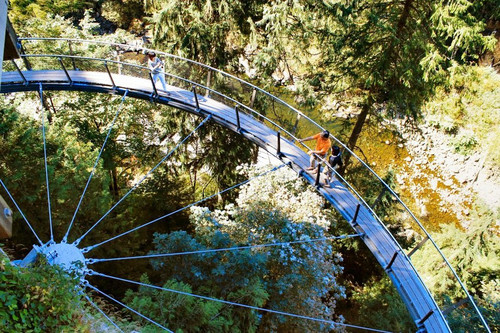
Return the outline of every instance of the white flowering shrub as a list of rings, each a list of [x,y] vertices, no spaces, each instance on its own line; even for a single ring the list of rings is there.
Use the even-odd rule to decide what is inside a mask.
[[[324,208],[324,200],[290,170],[282,168],[277,171],[262,177],[255,178],[241,189],[235,204],[226,205],[226,209],[211,211],[207,208],[199,207],[191,207],[191,221],[195,227],[196,235],[205,239],[210,239],[217,233],[228,234],[233,242],[243,245],[275,244],[271,246],[254,247],[251,252],[265,256],[265,273],[262,277],[268,298],[264,306],[269,309],[313,317],[339,321],[344,319],[334,315],[335,301],[345,296],[345,289],[338,284],[336,278],[342,271],[340,254],[333,253],[330,240],[311,241],[328,237],[327,228],[333,225],[332,212]],[[260,326],[270,331],[329,331],[336,328],[331,325],[290,317],[264,313],[260,319]],[[263,172],[263,170],[243,166],[240,171],[252,176]],[[306,241],[303,243],[288,243],[295,241]]]

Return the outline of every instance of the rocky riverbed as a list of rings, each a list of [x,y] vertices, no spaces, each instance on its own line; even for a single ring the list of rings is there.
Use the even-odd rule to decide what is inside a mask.
[[[397,182],[401,190],[413,197],[421,217],[425,220],[429,215],[429,207],[436,209],[448,216],[456,215],[457,222],[466,227],[466,218],[469,214],[472,204],[478,199],[493,210],[500,208],[500,176],[497,169],[487,163],[484,153],[477,152],[467,155],[456,153],[450,143],[451,137],[426,124],[419,125],[418,128],[409,129],[400,122],[395,122],[396,127],[401,136],[401,142],[408,154],[401,163],[401,171],[397,173]],[[434,221],[434,224],[448,223],[452,221]],[[439,218],[439,214],[435,214],[434,219]]]

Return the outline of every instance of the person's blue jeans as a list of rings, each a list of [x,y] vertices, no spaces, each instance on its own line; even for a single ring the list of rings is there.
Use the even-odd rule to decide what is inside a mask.
[[[166,91],[166,84],[165,77],[164,73],[160,72],[152,75],[155,86],[158,80],[159,79],[162,85],[164,91]]]

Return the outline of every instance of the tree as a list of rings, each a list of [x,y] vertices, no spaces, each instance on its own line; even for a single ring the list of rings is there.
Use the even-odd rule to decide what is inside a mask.
[[[49,238],[49,228],[43,145],[41,126],[41,122],[19,113],[17,107],[7,107],[3,105],[0,111],[1,127],[0,147],[7,153],[2,155],[0,162],[0,172],[2,179],[13,196],[19,204],[28,219],[44,239]],[[84,185],[87,175],[87,170],[92,168],[92,164],[98,154],[89,144],[78,144],[73,129],[56,125],[48,126],[45,120],[46,132],[47,160],[52,206],[52,213],[55,233],[59,235],[64,232],[78,199],[75,189]],[[107,183],[101,172],[97,171],[93,182],[88,189],[89,195],[97,199],[87,202],[81,213],[91,219],[100,211],[99,206],[109,200],[105,190]],[[17,241],[21,243],[27,242],[32,233],[25,229],[26,226],[16,211],[14,217],[19,223],[20,229],[16,228],[14,232]],[[40,115],[37,111],[34,116],[40,119]],[[17,101],[12,104],[16,105]]]
[[[42,1],[30,0],[13,0],[8,2],[10,3],[9,11],[15,25],[20,24],[30,18],[36,17],[37,19],[46,20],[47,15],[59,15],[66,18],[80,18],[83,16],[84,10],[92,8],[97,2],[96,0],[72,0],[68,1],[64,0],[46,0]]]
[[[299,181],[292,171],[281,169],[281,173],[250,182],[240,193],[237,200],[239,206],[229,205],[224,209],[212,211],[201,207],[192,207],[191,221],[194,231],[192,236],[185,232],[174,232],[167,234],[156,234],[154,239],[155,249],[152,253],[174,253],[303,240],[303,244],[285,244],[278,246],[160,257],[150,260],[157,273],[149,276],[156,285],[167,285],[197,294],[270,309],[342,322],[342,316],[334,316],[335,301],[344,295],[344,289],[336,283],[336,277],[340,272],[341,256],[333,253],[332,246],[323,241],[307,242],[312,239],[328,237],[324,227],[329,225],[327,218],[330,213],[321,209],[324,202],[310,190],[302,191],[306,186],[304,182]],[[206,309],[209,305],[201,302],[182,300],[175,308],[165,305],[180,297],[168,293],[139,295],[142,289],[138,292],[128,292],[126,301],[133,301],[136,306],[144,305],[146,312],[168,325],[191,330],[213,330],[250,332],[257,331],[328,331],[332,329],[332,325],[267,313],[261,313],[240,307],[215,305],[217,322],[210,323],[204,321]],[[200,320],[195,324],[187,318],[180,318],[186,312],[200,313]],[[274,207],[277,199],[291,204],[289,208],[285,203]],[[306,212],[309,207],[318,215],[313,217]],[[163,304],[163,312],[159,313],[156,303]],[[256,173],[260,171],[249,169],[245,172]],[[286,216],[293,216],[296,222]],[[179,324],[173,321],[179,317]],[[261,195],[255,196],[257,189]]]
[[[437,85],[445,80],[446,70],[455,63],[468,61],[469,56],[492,46],[492,38],[481,34],[485,23],[468,14],[472,7],[472,1],[413,1],[372,0],[368,1],[350,1],[320,2],[292,1],[288,7],[269,4],[264,11],[264,18],[260,23],[258,33],[267,37],[271,31],[273,38],[265,38],[270,42],[261,46],[272,50],[277,40],[291,36],[289,49],[302,49],[309,54],[308,61],[302,61],[301,65],[307,66],[303,80],[322,94],[335,94],[360,110],[346,146],[353,150],[369,116],[382,116],[381,108],[390,116],[403,115],[418,118],[420,114],[420,107]],[[345,155],[345,166],[349,159],[349,155]],[[282,24],[276,26],[276,19]]]
[[[164,288],[167,288],[254,306],[262,306],[268,296],[260,277],[265,274],[264,255],[246,250],[241,251],[233,251],[211,252],[199,254],[170,256],[151,260],[153,268],[157,271]],[[258,313],[252,310],[229,306],[213,301],[200,300],[194,297],[181,295],[166,291],[158,292],[150,288],[141,287],[138,292],[128,291],[125,300],[138,307],[142,313],[162,323],[167,327],[175,330],[220,332],[254,332],[258,323]],[[231,247],[236,245],[227,234],[217,232],[206,237],[198,235],[194,238],[183,231],[166,234],[156,234],[154,239],[155,249],[152,253],[174,253]],[[142,277],[143,282],[148,282],[147,277]]]
[[[436,242],[455,269],[471,295],[477,300],[480,306],[484,309],[483,315],[487,315],[486,320],[493,324],[498,322],[498,317],[495,310],[499,305],[500,291],[498,287],[500,248],[500,242],[497,222],[500,216],[500,212],[493,212],[484,208],[476,207],[469,220],[464,223],[466,229],[452,225],[442,225],[442,230],[433,237]],[[431,292],[437,295],[437,301],[448,306],[458,302],[466,296],[447,268],[437,252],[430,244],[426,244],[423,248],[414,255],[412,259]],[[474,325],[481,325],[472,307],[461,307],[454,310],[450,315],[455,325],[467,326],[469,322],[471,330]]]
[[[363,288],[360,288],[354,292],[352,298],[357,307],[355,313],[350,315],[357,317],[359,323],[364,326],[382,329],[388,329],[399,332],[415,332],[415,325],[406,307],[389,278],[386,276],[378,281],[373,280],[368,282]]]
[[[159,0],[145,0],[145,8],[147,13],[152,14],[151,19],[153,26],[153,44],[157,47],[172,53],[210,65],[218,68],[222,68],[235,62],[245,46],[245,35],[249,35],[252,18],[260,16],[260,5],[264,1],[234,1],[220,0],[198,1],[191,0],[187,1],[177,0],[173,1]]]
[[[237,206],[229,205],[223,210],[210,211],[202,208],[192,208],[192,218],[197,234],[211,235],[217,232],[228,233],[238,244],[256,244],[275,243],[315,239],[327,237],[325,229],[329,227],[332,216],[328,210],[323,210],[324,201],[316,194],[307,190],[303,190],[307,187],[291,170],[282,169],[264,177],[255,179],[243,188],[236,201]],[[344,296],[344,289],[337,284],[336,277],[341,271],[340,263],[342,260],[339,254],[335,254],[330,244],[322,242],[308,242],[298,245],[275,246],[254,250],[266,256],[265,266],[267,273],[263,278],[265,289],[269,296],[264,306],[270,309],[320,318],[343,320],[334,315],[335,301]],[[310,322],[310,321],[264,313],[259,326],[262,330],[293,331],[301,331],[305,330],[324,331],[332,329],[331,325]],[[251,175],[259,172],[259,168],[245,171]]]

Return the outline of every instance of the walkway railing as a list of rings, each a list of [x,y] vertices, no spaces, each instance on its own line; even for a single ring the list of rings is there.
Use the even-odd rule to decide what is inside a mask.
[[[373,170],[336,137],[332,136],[336,143],[343,148],[343,155],[350,154],[354,163],[350,163],[345,173],[347,180],[337,174],[337,178],[341,180],[369,211],[380,224],[389,231],[395,240],[400,238],[391,223],[385,224],[376,213],[385,211],[377,206],[384,196],[390,200],[392,212],[397,211],[398,224],[404,227],[406,234],[412,233],[416,241],[401,248],[401,254],[406,256],[418,272],[422,272],[423,267],[416,267],[410,257],[419,255],[419,250],[426,248],[434,252],[439,261],[425,264],[432,267],[431,271],[446,270],[446,281],[440,281],[441,285],[447,286],[448,294],[429,289],[443,313],[449,316],[459,310],[468,310],[464,304],[468,304],[475,321],[487,331],[491,332],[479,309],[456,272],[431,236],[416,216],[389,185]],[[154,50],[163,59],[165,63],[164,71],[169,84],[189,90],[196,86],[197,92],[228,105],[238,106],[239,110],[253,116],[277,131],[292,142],[323,130],[319,124],[283,100],[235,76],[198,62]],[[153,50],[133,45],[74,39],[44,38],[21,38],[23,45],[23,63],[4,63],[4,71],[43,70],[64,70],[71,81],[68,70],[96,71],[108,73],[111,82],[114,86],[113,75],[118,74],[133,76],[151,80],[150,72],[145,65],[147,53]],[[424,281],[433,278],[419,274]],[[364,198],[376,198],[367,203]],[[302,144],[303,150],[309,148]],[[379,191],[373,191],[377,186]],[[460,305],[454,306],[452,302]]]

